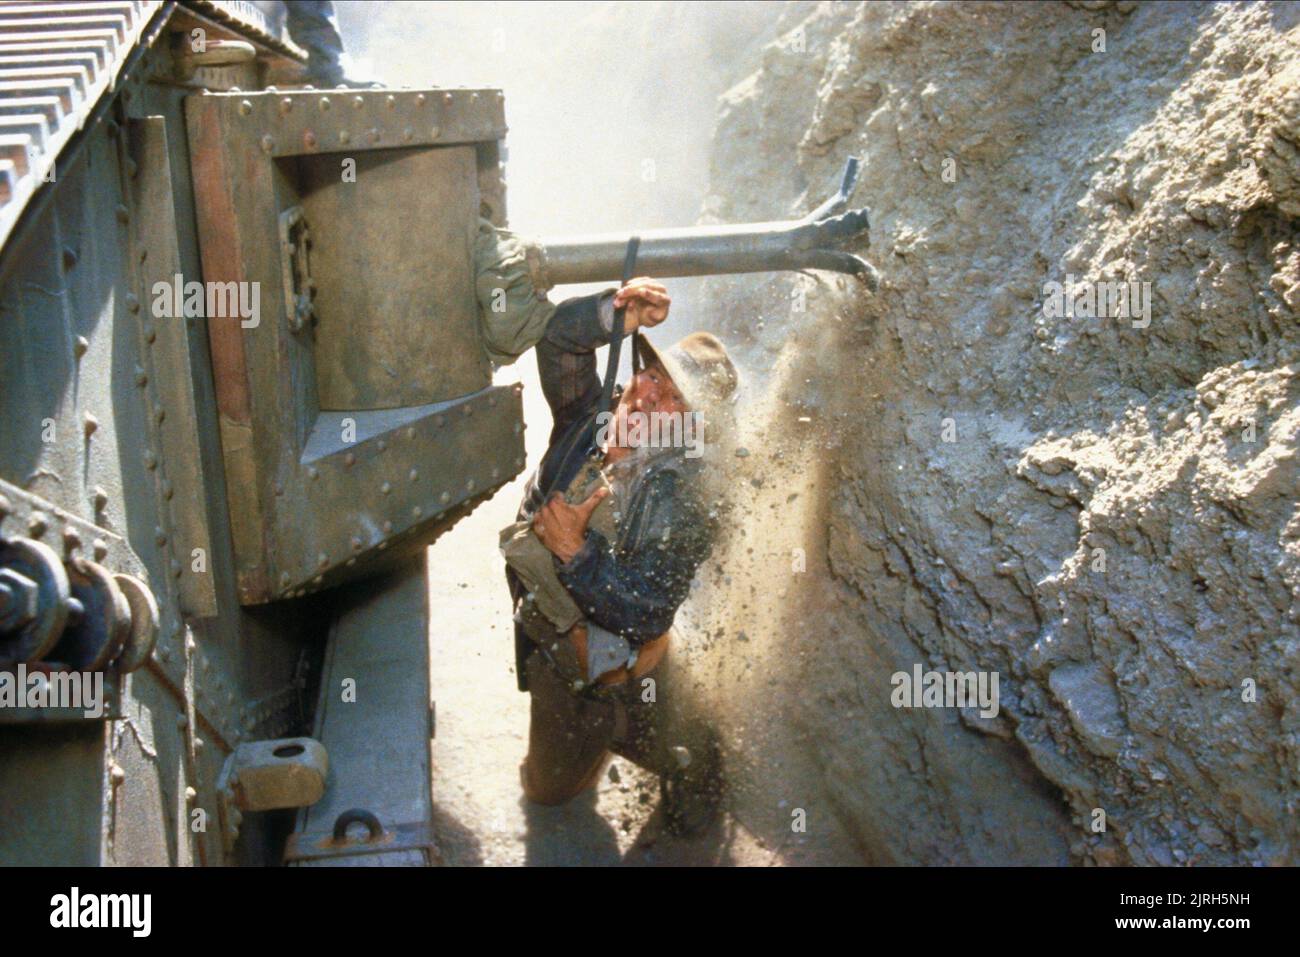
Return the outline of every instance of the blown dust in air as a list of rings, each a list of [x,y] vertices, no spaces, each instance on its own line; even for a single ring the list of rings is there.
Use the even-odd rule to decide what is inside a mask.
[[[814,495],[801,492],[791,506],[777,486],[803,490],[808,480],[795,448],[782,461],[763,450],[765,487],[745,485],[739,504],[750,568],[722,568],[723,542],[699,573],[700,586],[677,616],[678,652],[693,700],[721,729],[734,793],[726,820],[703,839],[687,842],[667,836],[654,812],[659,799],[655,778],[618,757],[595,791],[559,808],[536,807],[522,800],[517,769],[526,749],[529,697],[516,691],[510,611],[496,531],[513,520],[526,476],[541,457],[551,425],[531,354],[498,373],[498,381],[523,381],[528,459],[526,472],[430,548],[431,656],[437,730],[433,750],[436,827],[445,861],[456,864],[745,863],[844,863],[860,860],[827,808],[798,783],[810,777],[798,764],[803,745],[781,721],[785,655],[800,654],[809,640],[798,622],[782,623],[781,598],[765,589],[764,560],[789,569],[793,548],[824,556],[824,548],[805,543],[801,527],[816,508]],[[750,70],[758,51],[776,37],[782,6],[774,4],[526,3],[337,5],[342,32],[357,63],[392,86],[496,86],[506,93],[508,204],[511,228],[530,236],[690,225],[705,204],[718,97]],[[671,318],[652,337],[665,346],[694,328],[720,325],[702,309],[706,280],[666,280],[674,302]],[[753,581],[755,597],[733,612],[711,607],[741,574]],[[763,366],[751,369],[737,356],[747,395],[762,405]],[[552,291],[553,302],[602,287],[571,286]],[[790,828],[796,808],[815,822],[802,834]],[[748,449],[763,448],[763,436],[740,439]],[[818,574],[812,557],[806,577]]]

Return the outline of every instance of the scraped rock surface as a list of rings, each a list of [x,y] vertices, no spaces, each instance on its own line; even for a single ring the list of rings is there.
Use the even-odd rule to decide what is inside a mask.
[[[1272,864],[1299,862],[1300,724],[1300,330],[1300,9],[1287,4],[792,4],[749,75],[721,100],[705,219],[736,221],[800,216],[829,193],[848,154],[864,159],[854,203],[872,208],[870,258],[885,279],[877,296],[829,275],[717,281],[710,286],[715,327],[743,359],[749,415],[736,486],[743,520],[703,572],[685,617],[702,642],[691,661],[703,699],[726,730],[741,812],[754,830],[796,834],[800,807],[833,816],[865,858],[883,863]],[[894,708],[891,675],[922,670],[998,672],[1000,703],[993,718],[974,708]],[[1061,310],[1052,284],[1117,283],[1133,293],[1128,314],[1091,317]]]

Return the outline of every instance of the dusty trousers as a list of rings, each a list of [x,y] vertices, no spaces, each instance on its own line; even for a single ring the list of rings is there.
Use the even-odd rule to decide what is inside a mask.
[[[534,651],[525,662],[531,698],[528,754],[520,771],[526,795],[535,802],[550,805],[564,804],[596,782],[611,752],[659,775],[669,775],[682,769],[679,747],[685,747],[692,756],[690,768],[684,773],[705,772],[709,751],[706,727],[688,720],[672,686],[672,653],[671,646],[656,667],[646,674],[602,691],[596,698],[575,695],[541,654]]]

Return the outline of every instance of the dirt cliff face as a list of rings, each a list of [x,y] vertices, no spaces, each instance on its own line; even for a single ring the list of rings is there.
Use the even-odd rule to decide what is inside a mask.
[[[707,217],[730,221],[801,214],[824,197],[848,154],[864,159],[854,203],[872,208],[871,260],[885,278],[877,296],[825,276],[714,283],[712,313],[748,375],[739,525],[709,565],[684,616],[703,640],[691,665],[728,736],[743,815],[774,840],[791,831],[792,809],[813,807],[872,861],[918,863],[1297,863],[1300,849],[1295,803],[1300,783],[1300,376],[1300,8],[1283,4],[793,4],[752,73],[721,100]],[[966,709],[893,707],[891,675],[920,670],[998,673],[997,717]]]

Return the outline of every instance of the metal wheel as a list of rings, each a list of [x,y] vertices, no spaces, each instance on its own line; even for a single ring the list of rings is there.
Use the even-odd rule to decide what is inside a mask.
[[[0,633],[0,657],[20,662],[38,661],[53,648],[63,632],[68,619],[70,590],[69,578],[55,552],[42,543],[23,537],[0,542],[0,587],[4,588],[5,609],[0,618],[4,623]]]
[[[131,606],[109,572],[100,565],[84,559],[76,559],[68,565],[68,576],[73,596],[81,602],[84,610],[80,617],[69,624],[49,657],[78,671],[101,671],[119,655],[131,630]]]
[[[159,613],[157,603],[148,586],[133,576],[122,573],[112,576],[126,599],[130,608],[130,629],[121,652],[114,664],[121,674],[133,671],[144,665],[153,650],[159,631]]]

